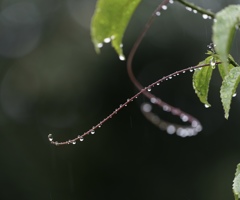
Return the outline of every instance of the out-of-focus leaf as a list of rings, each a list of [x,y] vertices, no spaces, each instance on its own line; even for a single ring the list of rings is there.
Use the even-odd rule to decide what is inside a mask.
[[[230,5],[222,10],[216,14],[216,18],[214,23],[213,26],[213,37],[212,39],[215,45],[215,49],[220,59],[223,63],[223,67],[227,67],[228,60],[228,56],[232,42],[233,38],[236,28],[240,21],[240,6],[238,5]]]
[[[229,112],[232,98],[236,91],[236,89],[239,83],[240,79],[240,67],[233,67],[229,72],[224,78],[220,91],[220,93],[221,99],[225,114],[225,118],[228,119],[229,115]]]
[[[220,64],[218,64],[218,69],[220,74],[222,78],[223,80],[224,78],[234,66],[232,64],[228,64],[227,67],[224,67],[222,63]]]
[[[195,91],[195,92],[199,98],[201,102],[205,104],[205,107],[209,107],[211,106],[208,102],[208,98],[209,84],[211,79],[213,68],[214,67],[204,67],[200,69],[198,69],[196,70],[193,75],[193,87]],[[210,62],[213,57],[212,56],[208,56],[204,61],[199,63],[199,65],[206,64],[210,64]]]
[[[238,200],[240,197],[240,164],[238,164],[237,167],[235,174],[235,177],[234,178],[232,187],[235,199],[236,200]]]
[[[133,13],[136,8],[141,0],[98,0],[94,14],[92,19],[91,30],[92,40],[94,44],[96,50],[98,53],[104,42],[105,43],[111,42],[114,48],[118,54],[120,59],[124,61],[124,56],[122,50],[122,41],[123,35]]]

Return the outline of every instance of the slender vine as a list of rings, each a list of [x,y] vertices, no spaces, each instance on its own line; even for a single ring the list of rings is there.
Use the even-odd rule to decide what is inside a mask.
[[[138,82],[133,73],[132,66],[132,61],[135,54],[142,40],[154,21],[155,18],[161,14],[160,12],[167,9],[167,5],[175,2],[172,0],[165,0],[158,5],[147,22],[143,30],[140,34],[133,46],[130,52],[127,62],[127,70],[130,78],[134,85],[138,88],[139,92],[137,93],[126,101],[117,108],[109,115],[97,124],[81,135],[67,141],[59,142],[53,139],[53,135],[49,133],[48,138],[51,143],[57,146],[65,145],[70,144],[76,144],[77,141],[83,141],[85,136],[91,134],[95,134],[95,131],[100,128],[103,124],[117,114],[121,110],[140,95],[142,94],[149,98],[152,103],[157,105],[163,108],[163,110],[181,118],[183,122],[188,122],[191,124],[187,126],[173,124],[165,121],[158,118],[155,114],[151,112],[151,104],[144,104],[140,107],[145,117],[153,123],[158,126],[162,129],[167,131],[169,134],[178,133],[176,134],[183,137],[195,135],[203,129],[199,121],[194,117],[189,114],[182,111],[178,108],[173,107],[160,99],[156,97],[152,94],[150,92],[153,87],[161,84],[165,81],[172,78],[184,73],[188,71],[192,72],[193,71],[200,68],[210,66],[210,63],[193,66],[177,71],[161,78],[148,86],[144,87]],[[215,14],[211,12],[195,5],[182,0],[177,0],[182,5],[186,6],[187,10],[200,13],[205,15],[209,18],[214,18]],[[215,65],[220,64],[220,62],[216,62]]]

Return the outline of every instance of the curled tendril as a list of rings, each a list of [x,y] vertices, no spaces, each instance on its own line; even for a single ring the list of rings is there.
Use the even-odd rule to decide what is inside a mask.
[[[57,146],[71,144],[76,144],[77,141],[83,141],[85,136],[95,133],[96,129],[100,128],[104,123],[110,119],[126,106],[140,95],[142,94],[149,98],[152,103],[157,105],[163,108],[163,110],[181,118],[183,122],[188,122],[191,124],[186,126],[171,123],[160,119],[157,115],[152,112],[151,105],[146,103],[141,106],[141,110],[145,117],[161,129],[166,131],[170,134],[176,133],[178,135],[183,137],[195,135],[203,129],[199,121],[194,117],[189,114],[182,111],[181,110],[170,105],[150,93],[152,87],[157,86],[161,83],[173,77],[184,73],[188,71],[192,71],[198,68],[209,66],[209,64],[205,64],[201,65],[193,66],[177,71],[164,77],[145,87],[140,84],[135,77],[132,70],[132,61],[135,54],[143,38],[148,30],[152,24],[156,16],[159,16],[159,14],[162,9],[166,10],[166,5],[169,3],[173,3],[173,0],[164,0],[155,10],[146,24],[144,30],[140,34],[133,46],[128,58],[127,63],[127,68],[128,74],[130,78],[134,85],[138,88],[139,92],[130,98],[124,103],[117,108],[109,115],[97,124],[83,134],[76,137],[67,141],[61,142],[54,140],[53,135],[49,133],[48,138],[51,144],[53,144]],[[204,13],[208,14],[214,18],[214,14],[210,13],[201,8],[197,7],[197,11],[202,11],[199,13]],[[186,2],[181,0],[177,0],[185,6]],[[194,9],[196,8],[193,4],[186,4]]]

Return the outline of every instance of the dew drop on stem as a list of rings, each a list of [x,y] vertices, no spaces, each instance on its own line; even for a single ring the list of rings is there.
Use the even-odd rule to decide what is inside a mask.
[[[174,0],[169,0],[169,3],[172,4],[174,3]]]
[[[208,19],[209,16],[206,14],[202,14],[202,18],[204,19]]]
[[[167,6],[165,5],[163,5],[162,8],[163,10],[167,10]]]
[[[190,7],[185,7],[186,9],[187,10],[191,12],[192,10],[192,8]]]
[[[50,142],[53,141],[53,137],[51,133],[50,135],[49,133],[48,138]]]
[[[237,95],[237,93],[235,93],[231,96],[234,97],[238,96]]]
[[[156,16],[160,16],[161,15],[160,11],[158,11],[154,14],[156,14]]]

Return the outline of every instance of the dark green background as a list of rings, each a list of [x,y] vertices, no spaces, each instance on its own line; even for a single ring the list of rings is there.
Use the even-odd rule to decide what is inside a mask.
[[[56,140],[63,141],[83,133],[104,118],[127,99],[137,92],[128,78],[126,70],[126,62],[121,62],[109,44],[104,46],[100,55],[96,55],[90,36],[89,25],[96,1],[84,0],[67,0],[63,1],[53,0],[6,0],[0,2],[0,154],[0,199],[37,200],[93,200],[97,199],[110,200],[133,200],[179,199],[188,200],[220,200],[233,199],[231,187],[236,165],[240,160],[240,125],[239,121],[240,111],[240,100],[238,95],[233,100],[229,121],[225,120],[219,96],[219,90],[221,82],[217,69],[211,82],[209,101],[213,106],[207,110],[199,101],[193,91],[190,72],[185,74],[154,88],[152,92],[164,100],[196,116],[202,122],[204,130],[197,136],[190,138],[181,138],[161,131],[145,119],[139,109],[140,105],[148,100],[142,97],[130,104],[116,116],[97,130],[95,136],[87,136],[83,142],[72,145],[57,147],[50,145],[47,136],[51,132]],[[163,76],[180,69],[194,65],[204,59],[207,46],[211,41],[211,20],[203,20],[201,15],[188,12],[183,6],[176,2],[157,19],[137,52],[134,62],[134,72],[143,85],[147,85]],[[124,51],[127,56],[135,40],[151,13],[160,1],[152,0],[143,0],[133,17],[124,37]],[[194,3],[217,12],[230,3],[239,3],[240,1],[213,1],[201,0]],[[234,38],[233,55],[239,63],[239,33]],[[170,120],[177,120],[170,116],[165,116]]]

